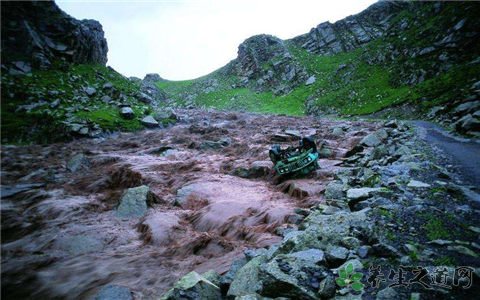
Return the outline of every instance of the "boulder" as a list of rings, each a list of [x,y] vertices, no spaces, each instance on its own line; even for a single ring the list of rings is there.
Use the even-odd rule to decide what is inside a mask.
[[[371,230],[366,213],[368,209],[355,212],[340,212],[330,215],[325,215],[320,211],[313,211],[304,221],[302,225],[305,230],[293,231],[286,234],[277,252],[278,253],[288,253],[316,248],[317,249],[326,250],[328,247],[341,244],[343,238],[347,236],[352,236],[361,229],[365,235],[370,234]]]
[[[259,292],[263,289],[263,283],[259,276],[260,266],[268,260],[265,256],[257,256],[251,260],[239,270],[236,274],[235,278],[231,284],[227,294],[228,297],[234,297],[239,296],[246,295]]]
[[[359,200],[366,199],[372,196],[377,192],[382,190],[382,188],[371,188],[365,187],[367,188],[354,188],[347,190],[347,198],[350,200]]]
[[[327,299],[332,298],[335,296],[336,288],[336,284],[334,276],[329,275],[321,281],[319,286],[318,295],[319,295],[321,299]]]
[[[155,120],[153,116],[145,116],[141,121],[141,122],[145,127],[150,128],[155,128],[159,126],[159,123]]]
[[[408,184],[407,183],[407,187],[416,189],[429,188],[431,187],[431,185],[420,181],[414,180],[410,180]]]
[[[318,249],[309,249],[307,250],[299,251],[286,255],[289,257],[294,257],[315,264],[320,264],[324,262],[325,260],[325,256],[323,251]]]
[[[326,186],[325,193],[325,198],[328,199],[341,199],[344,197],[345,193],[344,194],[345,185],[341,183],[337,182],[331,182]]]
[[[84,90],[85,93],[90,97],[91,97],[96,94],[97,91],[96,90],[94,87],[86,87]]]
[[[373,133],[364,137],[360,142],[360,144],[369,147],[373,147],[377,146],[381,144],[381,141],[378,136],[374,133]]]
[[[306,87],[307,86],[314,84],[316,82],[316,78],[315,75],[313,75],[309,77],[305,83]]]
[[[120,110],[120,114],[122,118],[127,119],[133,119],[135,116],[133,109],[130,107],[122,107]],[[107,95],[106,97],[108,97]]]
[[[343,263],[344,262],[345,262],[349,254],[349,250],[343,247],[337,246],[333,246],[326,252],[326,256],[328,264],[331,267],[337,267]]]
[[[149,196],[150,190],[148,186],[143,185],[143,186],[132,188],[127,189],[127,191],[122,195],[119,206],[116,210],[116,216],[123,218],[129,218],[140,217],[144,216],[147,211],[147,203]]]
[[[269,262],[260,267],[260,277],[263,283],[262,290],[260,294],[266,296],[274,298],[280,297],[284,297],[292,299],[318,299],[316,293],[319,289],[321,280],[327,276],[326,267],[319,266],[311,261],[305,260],[297,257],[286,255],[278,255]]]
[[[90,165],[90,163],[88,159],[85,154],[80,153],[72,157],[67,163],[66,168],[71,172],[75,172],[81,169],[85,169],[89,167]]]
[[[97,300],[132,300],[133,298],[130,289],[124,286],[114,285],[106,285],[101,289],[95,297],[94,299]]]
[[[165,295],[160,298],[162,300],[170,300],[193,299],[221,299],[221,295],[220,288],[216,285],[203,276],[199,274],[194,271],[192,271],[177,281],[172,289],[168,291]]]

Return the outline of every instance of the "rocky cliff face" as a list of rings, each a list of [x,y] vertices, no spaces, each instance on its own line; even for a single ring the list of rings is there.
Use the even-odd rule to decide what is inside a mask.
[[[389,30],[392,17],[403,9],[407,9],[411,5],[406,2],[398,2],[382,1],[376,3],[364,11],[354,16],[350,16],[335,23],[325,22],[320,24],[316,27],[311,29],[309,33],[293,38],[293,42],[312,53],[329,55],[352,50],[377,38],[382,36]]]
[[[284,94],[289,92],[297,85],[305,81],[307,75],[303,67],[298,64],[293,58],[284,41],[276,37],[269,35],[257,35],[246,40],[238,47],[238,56],[231,64],[231,68],[230,73],[240,77],[240,82],[237,86],[249,86],[259,91],[272,90],[276,94]]]
[[[163,84],[164,88],[172,92],[171,97],[180,104],[185,95],[195,95],[193,105],[277,113],[328,115],[370,115],[374,113],[381,117],[433,119],[463,133],[479,136],[480,124],[480,76],[480,2],[461,2],[379,1],[360,13],[332,23],[326,22],[320,24],[305,34],[286,41],[269,35],[260,35],[249,38],[238,47],[238,57],[219,72],[213,73],[188,84],[178,83]],[[214,79],[220,84],[214,87],[206,89],[197,88]]]
[[[8,67],[9,73],[28,73],[31,68],[48,69],[58,61],[79,64],[83,63],[106,64],[108,47],[101,24],[94,20],[76,20],[65,13],[52,1],[23,1],[19,2],[9,1],[1,1],[2,14],[1,29],[2,35],[2,66],[5,71]]]

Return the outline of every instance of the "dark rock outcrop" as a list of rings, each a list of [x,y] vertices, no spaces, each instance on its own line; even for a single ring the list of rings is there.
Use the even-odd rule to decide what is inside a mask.
[[[271,90],[276,94],[285,94],[289,92],[296,86],[305,81],[308,76],[303,67],[294,60],[287,47],[284,41],[276,37],[269,35],[258,35],[249,38],[242,43],[238,49],[238,55],[236,59],[230,63],[229,68],[230,73],[237,75],[240,79],[239,86],[249,86],[261,91],[267,90]]]
[[[94,20],[76,20],[64,12],[52,1],[2,1],[1,5],[2,63],[12,73],[28,73],[31,68],[48,69],[57,61],[76,64],[85,63],[106,64],[108,47],[101,24]]]
[[[334,23],[326,22],[320,24],[316,27],[311,29],[309,33],[294,38],[292,41],[312,53],[321,54],[335,54],[346,51],[352,50],[381,36],[386,32],[390,25],[389,21],[393,15],[408,6],[407,2],[385,1],[379,1],[360,13],[338,21]]]

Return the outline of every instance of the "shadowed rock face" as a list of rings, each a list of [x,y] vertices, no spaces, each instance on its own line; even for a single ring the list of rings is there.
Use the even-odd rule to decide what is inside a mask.
[[[249,38],[239,45],[237,58],[232,63],[230,72],[242,78],[242,85],[251,87],[261,91],[270,90],[277,94],[285,94],[291,91],[292,88],[304,82],[308,76],[305,70],[294,60],[287,47],[284,41],[274,36],[268,35],[258,35]]]
[[[63,60],[70,63],[93,63],[105,65],[107,61],[107,44],[101,24],[94,20],[76,20],[65,13],[52,1],[23,1],[19,2],[9,1],[2,1],[1,5],[2,55],[2,64],[6,65],[20,61],[35,68],[48,69],[55,60]]]

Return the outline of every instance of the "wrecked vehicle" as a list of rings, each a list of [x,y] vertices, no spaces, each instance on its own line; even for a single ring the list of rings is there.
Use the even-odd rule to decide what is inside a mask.
[[[303,137],[300,141],[298,147],[289,147],[286,149],[281,149],[280,145],[273,145],[269,152],[270,158],[274,165],[274,170],[276,175],[288,175],[293,176],[302,175],[306,175],[318,168],[318,153],[315,141],[310,137]]]

